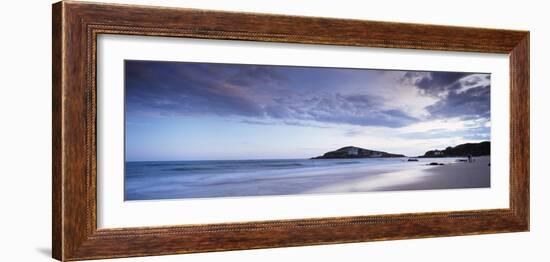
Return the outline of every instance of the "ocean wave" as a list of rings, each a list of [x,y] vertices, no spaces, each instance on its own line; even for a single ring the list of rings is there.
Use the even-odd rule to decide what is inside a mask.
[[[344,165],[355,164],[359,164],[363,162],[357,161],[347,161],[345,162],[337,162],[333,164],[338,165]]]
[[[215,170],[220,168],[212,167],[176,167],[178,168],[164,169],[161,171],[196,171],[211,170]]]
[[[265,163],[267,164],[261,164],[257,166],[262,167],[300,167],[304,166],[303,164],[299,163],[275,163],[269,164]]]

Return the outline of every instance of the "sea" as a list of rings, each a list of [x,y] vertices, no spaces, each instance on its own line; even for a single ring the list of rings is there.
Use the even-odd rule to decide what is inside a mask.
[[[129,161],[125,163],[124,197],[126,201],[141,200],[229,197],[287,195],[306,194],[311,192],[324,193],[323,188],[340,188],[330,186],[343,183],[350,184],[357,180],[375,176],[383,173],[425,169],[430,162],[435,162],[447,164],[457,162],[457,158],[418,158],[418,161],[409,161],[405,158],[373,158],[351,159],[281,159],[259,160],[219,160],[197,161]],[[339,187],[345,189],[326,189],[327,193],[344,193],[354,187]]]

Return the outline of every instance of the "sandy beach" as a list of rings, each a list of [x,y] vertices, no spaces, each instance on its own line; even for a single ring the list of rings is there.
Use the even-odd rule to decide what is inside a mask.
[[[395,185],[379,188],[380,191],[387,190],[415,190],[438,189],[469,188],[475,188],[490,187],[490,156],[483,156],[481,157],[474,158],[474,162],[470,163],[466,162],[455,163],[442,166],[436,166],[423,170],[423,174],[424,178],[420,181],[415,182],[402,185]]]
[[[474,188],[490,187],[490,156],[475,157],[473,162],[452,162],[444,165],[432,166],[413,166],[409,169],[395,172],[387,172],[360,178],[356,180],[350,180],[337,184],[319,188],[308,191],[308,193],[339,192],[361,192],[384,191],[422,190],[443,189]]]

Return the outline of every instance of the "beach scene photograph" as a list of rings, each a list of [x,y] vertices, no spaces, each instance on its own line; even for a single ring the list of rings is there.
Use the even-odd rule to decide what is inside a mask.
[[[457,72],[266,65],[128,60],[124,63],[124,155],[124,201],[328,194],[424,190],[445,190],[491,188],[491,115],[490,108],[491,74],[481,72]]]

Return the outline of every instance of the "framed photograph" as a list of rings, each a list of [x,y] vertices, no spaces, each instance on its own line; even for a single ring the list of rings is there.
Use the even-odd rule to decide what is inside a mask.
[[[53,4],[53,258],[63,261],[385,240],[529,231],[529,31],[524,31],[304,17],[64,1]]]

